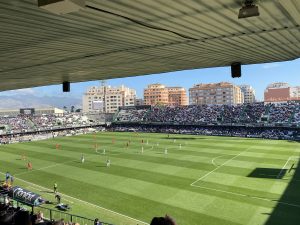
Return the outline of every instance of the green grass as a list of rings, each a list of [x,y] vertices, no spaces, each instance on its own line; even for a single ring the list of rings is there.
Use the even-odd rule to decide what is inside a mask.
[[[102,220],[119,225],[150,223],[153,216],[161,216],[167,213],[176,218],[179,225],[235,225],[240,224],[247,225],[295,225],[300,221],[300,173],[297,167],[300,150],[300,143],[285,141],[185,135],[170,135],[169,140],[166,134],[124,133],[102,133],[52,139],[36,142],[21,143],[0,146],[0,172],[8,171],[17,178],[15,184],[39,193],[45,198],[53,200],[53,194],[46,190],[52,190],[54,182],[58,183],[59,190],[63,195],[62,201],[71,204],[72,208],[71,213],[93,218],[98,217]],[[33,171],[27,171],[25,161],[21,160],[22,153],[33,163]],[[79,163],[82,152],[85,157],[85,164]],[[107,169],[105,162],[109,158],[111,162],[111,167]],[[54,149],[57,142],[62,146],[61,150]],[[93,146],[96,142],[99,146],[98,154]],[[130,147],[126,149],[127,140],[131,140]],[[144,153],[140,153],[143,139]],[[168,155],[164,154],[164,149],[168,147]],[[100,154],[106,148],[106,155]],[[111,143],[114,137],[115,143]],[[181,143],[182,149],[178,149]]]

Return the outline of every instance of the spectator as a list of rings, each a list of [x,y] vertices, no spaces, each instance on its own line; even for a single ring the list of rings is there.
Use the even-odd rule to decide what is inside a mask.
[[[170,217],[167,215],[164,217],[154,217],[151,222],[150,225],[176,225],[176,224],[175,220]]]
[[[44,216],[42,212],[40,210],[37,214],[37,217],[35,223],[43,223],[44,221]]]

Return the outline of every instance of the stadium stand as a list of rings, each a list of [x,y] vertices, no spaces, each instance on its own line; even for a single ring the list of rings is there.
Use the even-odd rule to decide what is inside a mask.
[[[288,102],[290,103],[273,104],[255,103],[232,106],[226,105],[195,105],[179,107],[155,107],[144,109],[140,107],[138,109],[130,108],[131,109],[122,108],[115,118],[113,130],[120,131],[164,132],[171,133],[229,136],[254,137],[259,138],[282,139],[292,140],[299,139],[300,113],[300,102]]]
[[[104,127],[105,123],[102,117],[95,119],[91,119],[85,115],[72,113],[71,114],[57,115],[25,115],[9,116],[0,117],[0,144],[6,144],[18,142],[32,141],[45,139],[54,138],[58,136],[67,136],[83,134],[89,133],[105,129]]]
[[[299,138],[300,115],[300,102],[292,102],[277,104],[265,104],[261,102],[260,103],[244,104],[234,106],[224,105],[195,105],[172,107],[159,106],[151,107],[147,106],[143,107],[122,107],[108,123],[103,123],[103,116],[90,119],[86,115],[73,113],[61,115],[22,115],[6,117],[0,117],[0,143],[4,144],[17,142],[30,141],[52,138],[59,136],[67,136],[88,133],[106,129],[105,125],[110,124],[113,118],[113,125],[107,127],[109,130],[130,131],[185,133],[196,134],[253,137],[280,139],[295,139]],[[162,125],[169,125],[168,129],[165,127],[161,128]]]
[[[113,131],[126,132],[150,132],[161,133],[184,134],[204,135],[217,136],[233,136],[237,137],[258,138],[275,139],[294,140],[299,139],[300,133],[298,129],[291,128],[269,127],[260,127],[226,126],[205,126],[181,125],[136,125],[132,124],[122,125],[118,124],[112,128]]]
[[[128,109],[121,109],[118,115],[115,119],[115,122],[153,122],[170,123],[168,122],[183,124],[195,123],[200,124],[214,123],[217,122],[220,124],[258,124],[262,122],[269,124],[274,124],[279,123],[289,125],[293,122],[295,123],[299,122],[300,108],[300,103],[296,102],[290,102],[292,103],[270,104],[259,103],[236,105],[237,106],[229,105],[196,105],[173,107],[153,107],[149,109],[136,109],[132,108]],[[267,117],[266,121],[262,120]]]

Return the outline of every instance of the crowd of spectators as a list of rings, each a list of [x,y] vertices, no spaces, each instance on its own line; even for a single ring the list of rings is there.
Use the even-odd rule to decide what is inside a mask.
[[[272,123],[288,123],[293,119],[293,113],[299,112],[298,109],[299,104],[291,103],[284,103],[276,106],[272,105],[271,106],[269,112],[269,122]]]
[[[29,118],[32,122],[36,128],[40,129],[55,128],[59,127],[64,127],[83,126],[90,125],[91,123],[86,116],[84,116],[76,114],[65,114],[63,115],[48,115],[34,116],[30,116]]]
[[[26,116],[21,115],[17,117],[0,117],[0,125],[5,126],[9,129],[18,132],[23,132],[28,130],[32,128],[32,125]]]
[[[51,115],[28,115],[8,116],[4,116],[0,117],[0,135],[9,133],[10,134],[39,131],[58,129],[64,128],[81,127],[99,124],[100,121],[90,120],[87,116],[79,114],[69,113],[71,114],[63,114],[57,115],[53,114]]]
[[[131,132],[138,132],[161,133],[184,134],[202,135],[221,136],[231,136],[253,138],[280,139],[289,140],[294,140],[298,136],[300,136],[300,131],[295,129],[279,128],[256,127],[236,126],[194,126],[172,125],[167,126],[157,125],[123,125],[119,124],[121,125],[116,125],[111,128],[112,131]]]
[[[147,109],[123,109],[119,111],[115,121],[120,122],[132,122],[163,123],[188,124],[216,124],[214,123],[223,124],[255,124],[259,123],[276,124],[281,123],[283,124],[300,123],[300,103],[265,104],[263,103],[251,103],[253,104],[229,105],[196,105],[172,107],[166,107],[162,106],[158,107],[154,107]]]
[[[238,123],[243,109],[242,105],[232,106],[234,105],[224,105],[218,110],[222,111],[222,119],[219,121],[222,121],[224,123]]]
[[[262,116],[265,114],[269,106],[270,105],[266,105],[265,107],[264,103],[260,102],[259,103],[245,104],[243,113],[240,117],[239,115],[239,122],[252,124],[261,121]]]
[[[296,124],[296,125],[300,123],[300,104],[296,105],[295,108],[294,115],[292,117],[291,122],[292,124]]]
[[[300,103],[292,102],[287,103],[275,104],[254,103],[231,106],[229,105],[195,105],[172,107],[157,106],[155,107],[122,108],[115,116],[115,124],[126,124],[130,123],[141,124],[155,124],[180,125],[217,126],[214,128],[199,128],[191,133],[219,135],[223,134],[226,135],[237,133],[236,135],[245,136],[245,130],[240,131],[236,128],[228,129],[220,129],[220,126],[253,126],[258,127],[267,126],[273,127],[280,126],[289,127],[300,126]],[[90,119],[84,115],[71,113],[62,115],[21,115],[13,117],[0,117],[0,144],[27,141],[31,141],[64,136],[87,133],[87,129],[83,127],[100,125],[100,119]],[[253,135],[272,138],[277,137],[287,139],[290,137],[295,136],[293,132],[287,133],[274,128],[267,131],[261,131],[256,127],[249,135]],[[151,131],[151,127],[146,128],[139,126],[146,132]],[[254,132],[258,130],[258,135]],[[248,136],[249,128],[246,133]]]
[[[178,123],[182,124],[192,122],[216,122],[221,113],[218,109],[218,106],[214,105],[211,106],[207,105],[198,106],[196,105],[190,105],[192,106],[169,107],[153,107],[150,109],[124,109],[120,110],[117,116],[116,120],[122,122],[171,122]]]
[[[65,129],[53,131],[49,131],[49,130],[35,132],[27,133],[23,133],[4,135],[0,136],[0,144],[9,144],[22,142],[35,141],[53,138],[57,137],[68,136],[80,135],[83,134],[92,133],[105,130],[105,127],[101,126],[97,127],[91,128],[80,128],[80,127],[69,129]]]

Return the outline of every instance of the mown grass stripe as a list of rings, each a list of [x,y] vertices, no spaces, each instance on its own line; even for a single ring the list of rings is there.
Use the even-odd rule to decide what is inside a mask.
[[[299,202],[300,197],[297,188],[297,182],[288,180],[274,180],[266,178],[247,177],[258,168],[275,169],[281,169],[287,158],[294,153],[300,153],[299,143],[294,142],[253,139],[183,135],[171,135],[169,140],[166,134],[147,134],[118,133],[98,133],[94,140],[94,134],[52,139],[36,142],[23,143],[5,146],[0,146],[0,168],[4,171],[8,169],[13,172],[24,171],[26,162],[19,160],[23,151],[27,152],[35,167],[46,167],[45,170],[35,171],[21,176],[43,184],[49,182],[49,187],[53,186],[53,179],[57,179],[67,193],[68,180],[82,190],[94,186],[88,198],[109,203],[109,199],[118,207],[126,212],[128,207],[137,207],[136,203],[145,204],[145,211],[149,200],[153,202],[148,206],[160,208],[158,215],[163,215],[165,206],[172,206],[174,210],[179,212],[175,216],[181,225],[200,224],[246,224],[250,222],[261,225],[270,215],[261,212],[267,212],[272,214],[272,210],[277,204],[276,200],[286,198],[287,202]],[[245,149],[249,146],[253,146],[247,153],[234,159],[207,178],[200,184],[209,189],[185,186],[185,184],[212,170]],[[108,152],[115,154],[109,156],[112,161],[112,167],[105,171],[104,163],[107,156],[98,156],[93,148],[95,142],[106,148]],[[147,140],[151,143],[160,142],[160,147],[151,152],[146,148],[144,154],[139,154],[142,139]],[[215,191],[213,187],[238,193],[243,193],[245,196],[236,196]],[[195,213],[195,218],[190,220],[187,216],[182,214],[182,210],[186,210],[186,213]],[[125,197],[124,201],[114,202],[114,194]],[[85,155],[87,162],[83,165],[79,162],[81,153]],[[138,215],[145,221],[150,221],[150,212],[147,219],[141,210]],[[131,138],[130,149],[124,150],[124,144]],[[219,157],[221,154],[226,156],[217,159],[215,167],[211,162],[214,157]],[[269,197],[276,201],[266,202],[258,199]],[[55,150],[55,143],[62,144],[62,150]],[[169,147],[169,153],[166,157],[163,153],[165,147]],[[293,220],[285,219],[285,225],[292,225]],[[184,151],[176,150],[180,142]],[[290,191],[285,193],[286,184],[294,188],[286,188]],[[101,191],[105,189],[106,196],[103,197]],[[62,161],[67,162],[66,164],[55,165]],[[116,139],[116,143],[112,145],[112,138]],[[142,200],[137,202],[132,196]],[[289,207],[279,207],[279,211]],[[294,177],[298,177],[300,173],[295,173]],[[134,214],[133,208],[129,214]],[[132,200],[126,201],[127,196]],[[201,215],[208,215],[207,219]],[[247,196],[255,196],[253,199]],[[293,215],[293,219],[298,217]],[[276,218],[285,218],[281,216]]]
[[[82,165],[78,163],[72,163],[71,165],[67,164],[69,168],[74,167],[68,170],[76,171],[77,169],[84,170],[86,174],[89,174],[88,170],[95,172],[99,174],[113,175],[117,177],[121,177],[128,178],[136,180],[144,181],[148,183],[156,184],[156,186],[164,186],[172,188],[176,187],[177,189],[197,193],[203,193],[202,189],[195,189],[189,185],[192,180],[184,179],[180,178],[180,184],[175,176],[166,176],[155,173],[148,173],[137,171],[132,170],[130,171],[126,168],[115,166],[110,167],[112,168],[101,170],[100,172],[101,167],[95,165],[83,166],[82,168],[78,168],[77,165]],[[268,196],[271,198],[279,198],[280,195],[271,194],[267,192],[253,190],[251,189],[236,187],[238,186],[223,185],[216,183],[208,182],[204,182],[204,186],[209,188],[216,187],[220,189],[220,190],[231,191],[242,194],[251,192],[255,197],[264,196]],[[20,174],[21,177],[26,177],[31,176],[40,175],[44,173],[48,173],[53,170],[60,171],[60,168],[67,168],[58,165],[53,168],[44,170],[43,171],[39,170],[29,171],[28,173]],[[10,168],[10,171],[14,171],[14,169],[19,165],[12,163],[6,163],[6,167]],[[248,203],[251,204],[258,205],[260,201]],[[214,192],[209,195],[214,196],[219,193]],[[235,199],[233,201],[243,202],[241,199]],[[233,200],[230,196],[227,196],[229,200]],[[224,196],[221,197],[224,198]]]

